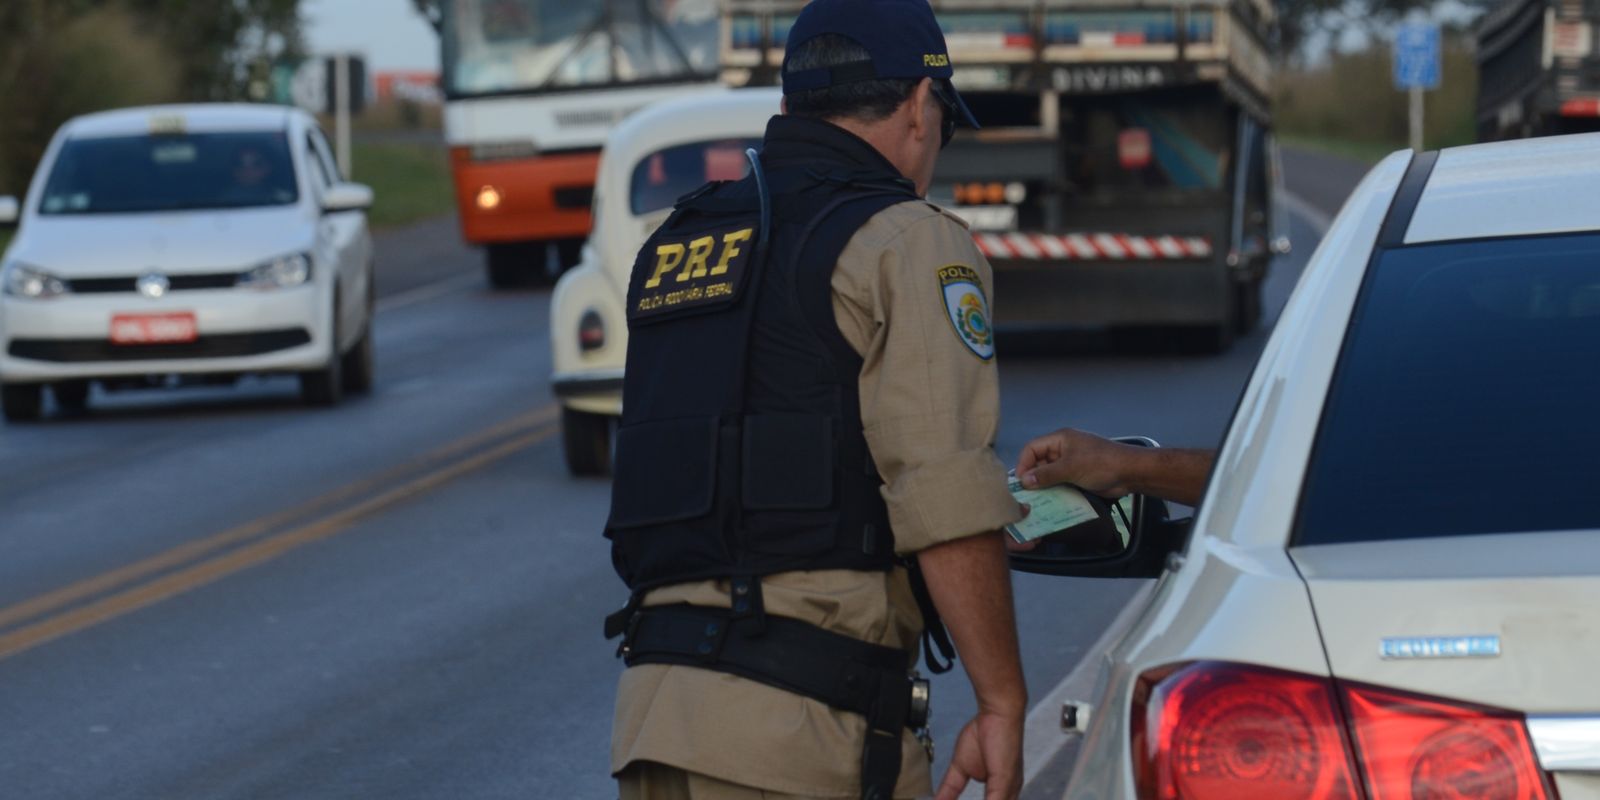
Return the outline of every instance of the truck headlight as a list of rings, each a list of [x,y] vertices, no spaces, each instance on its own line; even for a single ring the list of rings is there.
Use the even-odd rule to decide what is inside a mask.
[[[291,254],[271,260],[244,273],[238,281],[237,287],[264,290],[288,288],[305,284],[311,279],[311,259],[305,254]]]
[[[14,261],[10,261],[0,268],[0,281],[3,281],[3,292],[8,295],[33,299],[42,299],[55,297],[66,294],[70,291],[66,282],[62,279],[43,270]]]

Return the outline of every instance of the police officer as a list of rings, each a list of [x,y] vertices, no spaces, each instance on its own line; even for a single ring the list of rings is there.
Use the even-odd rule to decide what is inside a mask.
[[[952,639],[971,679],[979,712],[960,732],[938,798],[953,800],[970,780],[984,781],[987,798],[1015,798],[1020,790],[1022,725],[1026,704],[1001,527],[1021,517],[992,446],[998,423],[998,391],[989,321],[991,272],[962,222],[923,200],[940,150],[958,125],[977,126],[950,82],[953,68],[928,0],[812,0],[791,27],[783,70],[784,114],[772,119],[748,178],[710,185],[684,198],[638,254],[627,296],[630,337],[608,538],[632,599],[606,622],[626,663],[617,698],[611,761],[623,798],[861,797],[882,800],[933,794],[926,730],[927,685],[915,672],[919,648],[934,671],[948,667]]]

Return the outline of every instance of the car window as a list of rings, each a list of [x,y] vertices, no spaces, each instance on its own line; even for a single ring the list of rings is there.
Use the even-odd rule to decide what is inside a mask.
[[[320,165],[332,183],[342,182],[344,178],[333,154],[332,149],[325,135],[320,128],[312,127],[309,132],[309,136],[313,150]]]
[[[630,186],[630,205],[634,215],[643,215],[670,207],[681,197],[711,181],[741,179],[747,172],[745,149],[761,146],[759,139],[720,139],[675,146],[658,151],[640,160],[634,168]]]
[[[312,137],[308,134],[306,141],[306,160],[312,165],[311,170],[319,179],[321,186],[325,189],[332,186],[333,178],[328,166],[324,163],[316,149]]]
[[[45,215],[141,212],[290,205],[298,200],[298,189],[286,134],[267,131],[83,138],[66,140],[51,167],[38,212]]]
[[[1592,499],[1600,477],[1594,465],[1600,438],[1600,234],[1411,246],[1384,252],[1365,281],[1328,398],[1301,498],[1296,543],[1309,544],[1480,534],[1600,528],[1600,505]]]

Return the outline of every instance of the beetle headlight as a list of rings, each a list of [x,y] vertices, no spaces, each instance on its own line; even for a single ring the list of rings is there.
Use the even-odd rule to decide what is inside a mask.
[[[3,292],[8,295],[33,299],[43,299],[67,294],[69,290],[67,283],[62,279],[43,270],[14,261],[10,261],[0,268],[0,282],[3,282]]]
[[[308,255],[297,253],[276,258],[252,269],[242,275],[237,284],[241,288],[264,290],[288,288],[305,284],[311,279],[311,262]]]

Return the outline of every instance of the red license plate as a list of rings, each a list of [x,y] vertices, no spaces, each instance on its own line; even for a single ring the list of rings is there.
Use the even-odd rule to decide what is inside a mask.
[[[195,314],[186,312],[165,314],[124,314],[114,315],[111,322],[110,338],[113,344],[124,345],[183,343],[196,341],[198,334]]]

